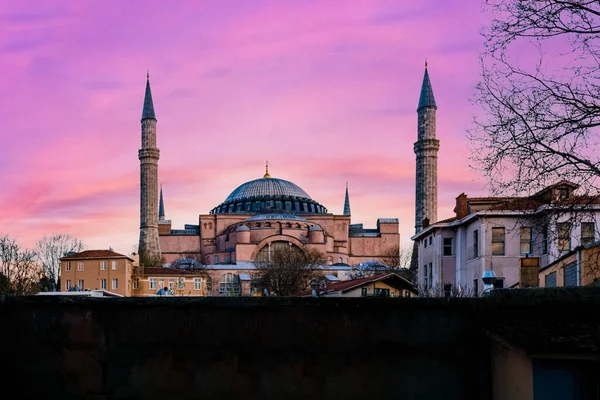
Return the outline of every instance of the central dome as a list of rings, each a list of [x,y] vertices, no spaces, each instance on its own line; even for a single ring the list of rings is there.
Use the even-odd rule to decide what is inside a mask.
[[[253,180],[242,184],[232,191],[225,201],[211,211],[211,214],[270,214],[274,213],[299,214],[326,214],[327,210],[321,205],[315,201],[301,188],[292,182],[281,179],[271,177],[267,172],[263,178]]]
[[[306,192],[294,183],[284,180],[276,178],[260,178],[243,184],[238,187],[226,198],[225,202],[241,200],[244,200],[248,198],[266,196],[288,196],[308,199],[312,199]]]

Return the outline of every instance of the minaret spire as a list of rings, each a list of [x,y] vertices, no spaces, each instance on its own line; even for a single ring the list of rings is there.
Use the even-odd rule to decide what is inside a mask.
[[[349,200],[348,185],[348,181],[346,181],[346,186],[345,197],[343,215],[351,216],[350,202]]]
[[[266,171],[263,177],[264,178],[271,178],[271,177],[268,170],[268,161],[266,161]]]
[[[158,213],[159,221],[165,220],[164,202],[163,197],[163,191],[162,184],[161,182],[160,189],[160,194],[159,209]]]
[[[147,73],[147,79],[145,93],[143,108],[142,116],[142,120],[148,119],[152,119],[156,120],[153,103],[152,95],[150,87],[149,77],[149,73]]]
[[[141,147],[138,152],[140,163],[140,233],[138,249],[141,266],[159,266],[161,257],[158,229],[159,210],[158,197],[158,162],[160,155],[156,140],[156,126],[157,122],[154,110],[149,80],[149,75],[147,72],[147,78],[141,122]]]
[[[436,137],[436,112],[437,108],[429,75],[426,60],[424,74],[417,111],[418,117],[418,139],[414,146],[414,151],[416,155],[416,196],[415,219],[415,232],[417,233],[423,229],[423,221],[427,218],[431,224],[437,221],[437,155],[440,145]]]

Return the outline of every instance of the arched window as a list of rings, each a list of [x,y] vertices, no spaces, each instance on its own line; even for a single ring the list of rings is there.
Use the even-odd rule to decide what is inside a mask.
[[[327,263],[328,265],[332,265],[333,263],[333,259],[330,255],[327,259]]]
[[[218,264],[220,262],[219,260],[219,256],[217,255],[214,256],[214,260],[213,262],[214,264]]]
[[[227,273],[222,276],[219,283],[219,296],[240,296],[240,280],[239,276],[232,273]]]
[[[288,250],[301,252],[302,250],[297,246],[289,242],[285,241],[274,241],[264,246],[258,253],[255,261],[260,262],[266,262],[271,261],[274,253],[278,251],[286,251]]]
[[[343,259],[344,258],[340,257],[339,256],[338,263],[343,263]]]

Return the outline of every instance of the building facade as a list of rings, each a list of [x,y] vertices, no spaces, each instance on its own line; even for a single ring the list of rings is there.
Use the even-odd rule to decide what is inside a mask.
[[[565,287],[584,286],[596,284],[600,278],[600,241],[583,244],[580,240],[580,246],[560,257],[551,263],[540,269],[539,274],[539,287]]]
[[[78,253],[68,255],[60,259],[61,269],[61,291],[84,290],[104,290],[124,296],[131,296],[133,293],[132,277],[134,265],[134,260],[127,256],[108,250],[89,250]]]
[[[196,262],[206,266],[216,287],[232,273],[236,281],[248,276],[251,281],[256,271],[255,263],[269,260],[274,251],[284,248],[314,249],[322,253],[327,260],[323,271],[343,278],[361,263],[380,260],[394,248],[400,248],[399,222],[397,218],[378,218],[375,228],[366,228],[361,224],[352,223],[349,193],[347,182],[342,214],[333,214],[294,182],[271,176],[267,168],[263,176],[241,184],[230,193],[223,202],[180,229],[175,228],[167,217],[165,205],[169,201],[158,188],[158,164],[159,152],[156,142],[156,116],[148,78],[146,85],[142,118],[142,148],[138,151],[141,164],[140,229],[139,253],[142,267],[157,267],[161,264],[149,262],[159,255],[163,266]],[[426,70],[419,105],[419,139],[415,146],[422,184],[424,196],[419,197],[420,213],[436,218],[436,195],[431,193],[430,186],[435,190],[437,185],[436,157],[438,142],[435,138],[435,102]]]
[[[521,258],[538,257],[541,269],[581,245],[594,242],[598,237],[598,225],[600,221],[600,204],[597,199],[579,197],[575,193],[577,185],[564,181],[548,187],[529,197],[501,197],[469,198],[463,193],[457,197],[454,217],[431,224],[413,236],[418,252],[418,285],[423,290],[441,292],[444,284],[451,284],[461,292],[476,296],[482,294],[483,288],[482,275],[484,271],[493,271],[498,278],[497,287],[510,287],[519,284]]]

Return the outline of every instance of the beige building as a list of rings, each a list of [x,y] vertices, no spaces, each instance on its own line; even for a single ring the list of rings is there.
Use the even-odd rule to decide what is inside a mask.
[[[124,255],[108,250],[89,250],[78,253],[68,255],[60,259],[61,265],[61,291],[78,290],[106,290],[124,296],[132,296],[132,288],[133,259]]]
[[[497,278],[496,287],[514,287],[520,280],[520,259],[528,257],[537,257],[541,268],[547,267],[579,246],[593,243],[600,236],[598,230],[600,219],[600,200],[576,195],[577,185],[563,181],[548,187],[529,197],[500,197],[470,198],[463,193],[456,198],[455,216],[426,226],[412,238],[418,248],[419,271],[418,282],[420,289],[440,293],[442,285],[451,284],[470,295],[481,296],[484,286],[481,277],[485,271],[494,271]],[[575,216],[562,206],[570,205],[572,211],[574,205],[582,205]]]
[[[540,287],[555,287],[584,286],[595,283],[600,277],[600,242],[596,242],[587,245],[578,247],[539,270],[539,283]]]

